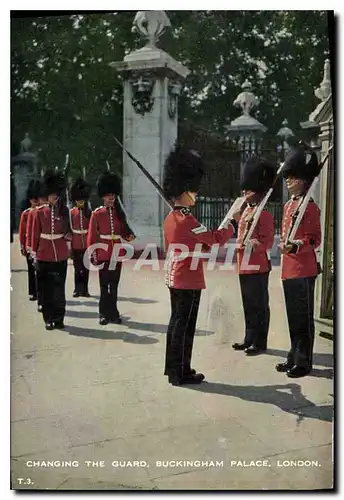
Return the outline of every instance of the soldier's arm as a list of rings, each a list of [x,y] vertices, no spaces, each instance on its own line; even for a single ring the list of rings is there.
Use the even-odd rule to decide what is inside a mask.
[[[32,238],[32,224],[34,211],[31,211],[28,216],[27,222],[26,237],[26,248],[28,252],[31,252],[32,248],[31,242]]]
[[[121,221],[121,234],[120,234],[123,239],[127,241],[133,241],[136,237],[135,235],[129,226],[126,220],[122,220],[124,221]]]
[[[193,241],[205,245],[210,246],[214,244],[218,244],[222,245],[226,243],[234,235],[235,229],[232,223],[229,221],[227,227],[219,230],[208,230],[204,225],[199,223],[193,215],[190,214],[185,216],[185,220],[184,224],[188,235],[188,238]]]
[[[321,231],[320,214],[320,210],[318,206],[314,202],[310,202],[307,207],[304,216],[301,226],[303,233],[302,237],[296,239],[292,242],[292,248],[290,253],[298,254],[315,249],[320,245],[321,241]]]
[[[92,212],[89,225],[87,236],[87,247],[89,247],[95,243],[99,242],[99,236],[97,224],[97,217],[95,213],[96,212]]]
[[[274,239],[274,219],[272,214],[267,211],[263,211],[261,214],[258,225],[258,244],[255,248],[258,250],[262,250],[269,251],[273,247]]]
[[[26,237],[27,218],[27,214],[25,211],[21,213],[19,228],[19,233],[20,247],[22,255],[25,255]]]
[[[33,214],[32,229],[32,251],[35,258],[36,252],[37,254],[40,239],[41,231],[41,224],[38,210]]]

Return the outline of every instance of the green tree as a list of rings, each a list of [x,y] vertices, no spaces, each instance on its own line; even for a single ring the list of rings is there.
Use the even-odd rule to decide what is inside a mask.
[[[69,152],[74,173],[81,172],[83,166],[94,175],[104,168],[107,158],[115,169],[121,169],[122,157],[112,138],[113,134],[122,137],[122,109],[123,91],[121,79],[109,65],[111,61],[122,60],[125,54],[143,44],[130,32],[135,12],[122,11],[112,13],[78,14],[31,18],[13,18],[11,24],[12,123],[13,139],[17,144],[28,130],[39,153],[43,165],[63,165],[65,153]],[[222,138],[226,138],[226,127],[239,113],[232,104],[246,78],[251,82],[261,102],[256,114],[257,118],[267,126],[271,135],[275,135],[285,117],[296,133],[300,121],[304,121],[317,104],[313,89],[320,83],[324,60],[328,55],[327,13],[319,11],[169,11],[173,31],[163,37],[159,45],[191,70],[180,100],[180,122],[193,123]]]

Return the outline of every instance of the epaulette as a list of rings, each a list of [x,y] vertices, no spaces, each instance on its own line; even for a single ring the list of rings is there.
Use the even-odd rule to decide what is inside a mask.
[[[189,215],[191,212],[190,208],[184,207],[183,206],[180,210],[181,213],[185,216]]]
[[[26,209],[25,208],[24,213],[26,212],[28,212],[33,208],[30,207]]]
[[[48,204],[44,204],[36,208],[40,209],[44,208],[50,205]]]
[[[95,208],[93,212],[96,212],[101,209],[105,207],[103,206],[99,206],[101,207],[97,207],[96,210]]]

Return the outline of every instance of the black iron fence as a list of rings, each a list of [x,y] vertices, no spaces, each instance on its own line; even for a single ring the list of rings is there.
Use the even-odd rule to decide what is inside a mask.
[[[198,197],[195,209],[195,217],[208,228],[213,230],[217,228],[223,220],[229,209],[235,200],[235,198],[222,198]],[[283,204],[279,201],[275,202],[270,200],[266,205],[266,209],[270,211],[274,217],[275,227],[275,233],[278,234],[280,233],[283,209]]]

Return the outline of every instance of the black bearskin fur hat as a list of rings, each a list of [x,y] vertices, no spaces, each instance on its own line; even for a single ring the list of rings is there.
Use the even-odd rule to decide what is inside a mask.
[[[291,176],[305,181],[310,182],[320,174],[318,161],[316,153],[302,144],[291,147],[287,152],[284,165],[282,172],[284,178]]]
[[[63,173],[59,173],[53,170],[49,170],[45,172],[43,180],[44,184],[44,195],[56,194],[60,196],[62,192],[66,187],[65,177]]]
[[[97,183],[98,195],[101,198],[108,194],[112,194],[119,195],[121,192],[121,183],[119,178],[116,174],[107,171],[101,175],[98,179]]]
[[[91,185],[84,180],[84,179],[80,177],[73,182],[71,186],[70,192],[70,196],[72,201],[83,200],[88,200],[90,196],[91,190]]]
[[[27,192],[27,200],[36,199],[37,199],[41,196],[41,192],[42,188],[41,183],[39,180],[31,180],[28,187]]]
[[[196,151],[185,149],[179,146],[177,146],[174,151],[171,152],[166,161],[164,167],[164,171],[163,190],[166,197],[170,199],[177,198],[184,192],[198,192],[204,172],[204,165],[200,156]]]
[[[241,178],[240,187],[242,190],[253,191],[257,193],[265,193],[272,185],[274,181],[276,174],[276,167],[266,159],[261,157],[252,157],[247,160],[243,168],[242,176]]]

